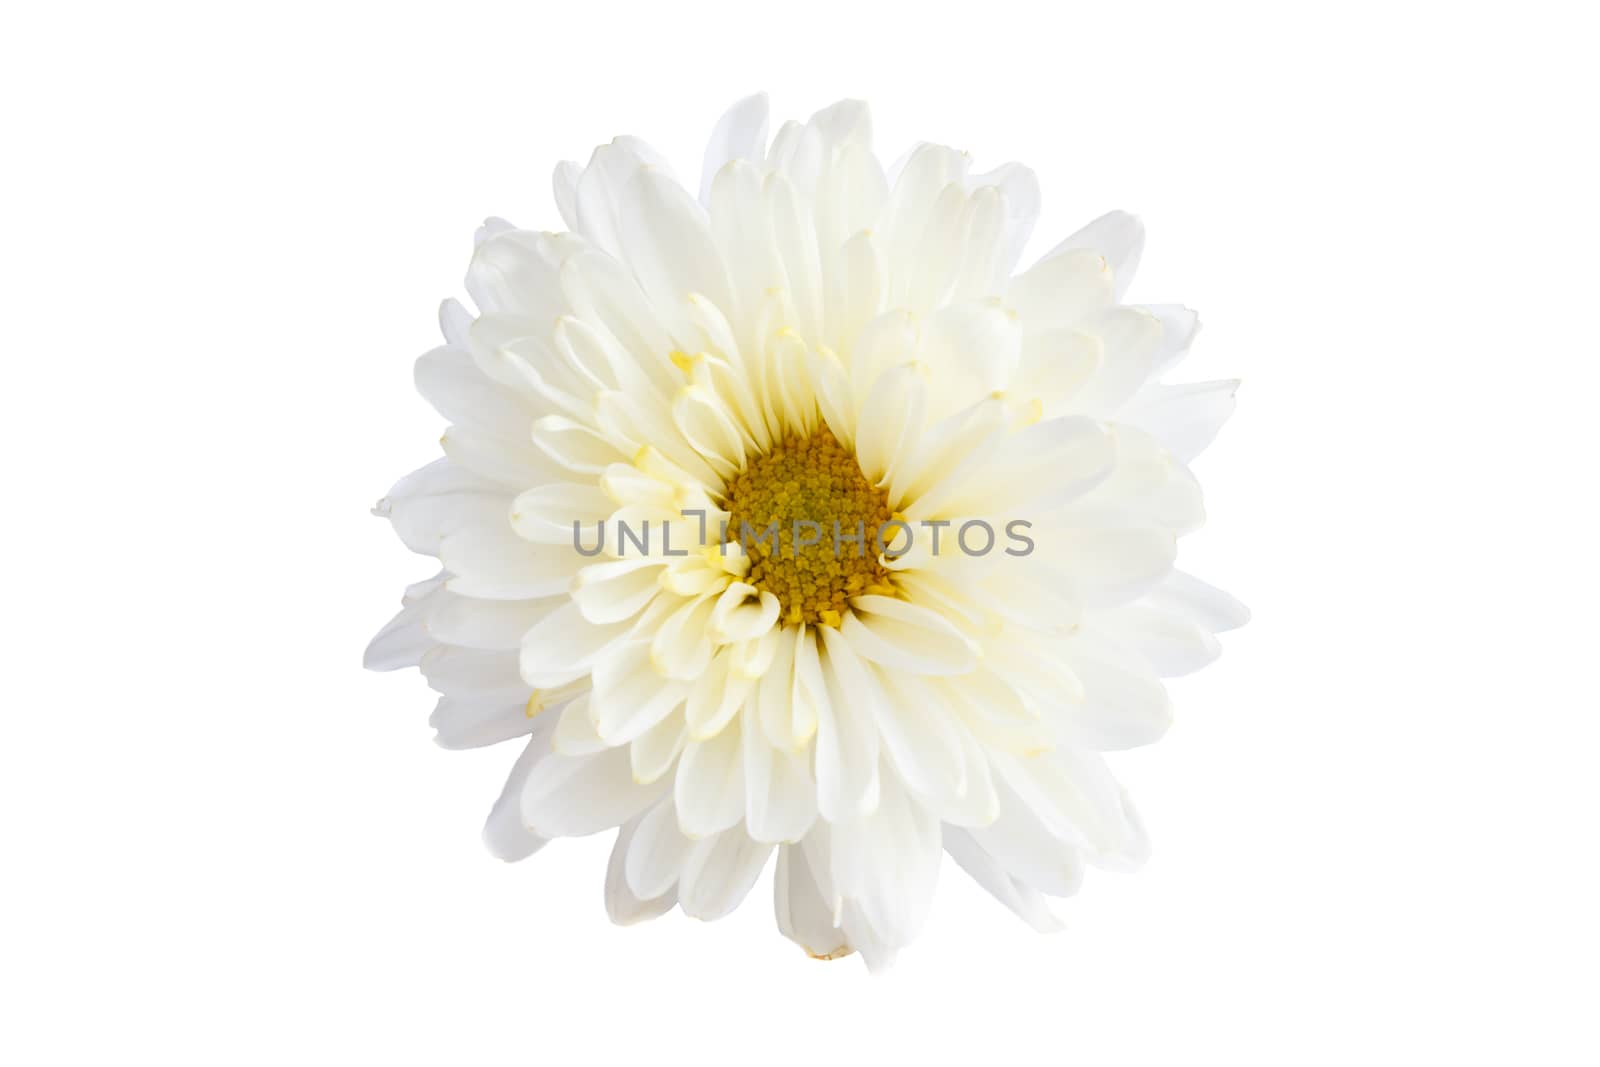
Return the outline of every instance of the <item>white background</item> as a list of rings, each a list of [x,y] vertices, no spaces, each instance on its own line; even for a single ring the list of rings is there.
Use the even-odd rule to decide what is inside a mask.
[[[1596,559],[1597,213],[1595,32],[1578,5],[877,5],[805,3],[599,5],[32,5],[8,15],[3,35],[5,383],[7,733],[0,747],[5,850],[1,1058],[11,1063],[1042,1063],[1595,1063],[1596,1049]],[[791,117],[851,94],[873,101],[882,156],[927,138],[1036,168],[1046,197],[1034,251],[1113,206],[1141,213],[1150,238],[1133,297],[1197,306],[1207,324],[1185,374],[1244,378],[1237,419],[1199,463],[1212,518],[1181,559],[1255,608],[1215,668],[1175,686],[1180,719],[1161,745],[1117,760],[1156,839],[1155,859],[1137,876],[1092,875],[1053,938],[1033,934],[948,867],[928,931],[886,978],[855,962],[813,963],[775,932],[765,880],[732,919],[612,928],[600,903],[607,840],[562,841],[517,867],[487,857],[477,831],[516,747],[446,754],[428,740],[431,697],[416,674],[365,675],[359,653],[407,583],[431,572],[366,511],[396,476],[434,457],[440,422],[411,391],[411,359],[433,344],[436,301],[459,292],[473,228],[484,214],[553,228],[549,170],[621,131],[645,135],[695,176],[704,137],[726,103],[760,87]]]

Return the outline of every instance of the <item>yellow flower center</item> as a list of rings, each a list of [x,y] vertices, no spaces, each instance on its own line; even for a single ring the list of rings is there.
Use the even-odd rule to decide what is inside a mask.
[[[779,598],[783,623],[838,626],[847,609],[849,597],[869,592],[893,595],[894,590],[888,570],[879,562],[878,533],[891,518],[887,493],[869,483],[855,458],[825,427],[807,436],[793,436],[751,461],[727,486],[728,539],[742,543],[752,562],[746,582]],[[894,545],[896,528],[881,530],[884,541]]]

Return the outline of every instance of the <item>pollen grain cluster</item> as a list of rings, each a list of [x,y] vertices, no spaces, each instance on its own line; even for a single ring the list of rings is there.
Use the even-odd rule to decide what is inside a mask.
[[[741,542],[752,560],[746,582],[778,597],[784,624],[838,625],[847,610],[848,598],[866,592],[893,594],[889,571],[878,561],[877,532],[892,518],[886,493],[869,483],[855,458],[825,427],[807,436],[794,435],[752,460],[727,485],[728,539]],[[840,542],[835,553],[835,522]],[[817,543],[795,546],[816,537]],[[892,542],[892,528],[883,535]]]

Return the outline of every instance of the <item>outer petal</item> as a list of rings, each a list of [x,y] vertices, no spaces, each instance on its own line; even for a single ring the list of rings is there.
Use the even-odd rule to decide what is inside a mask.
[[[483,830],[484,841],[490,852],[498,858],[510,862],[523,859],[542,848],[548,839],[529,830],[521,818],[521,798],[529,777],[541,761],[553,754],[549,742],[549,731],[553,725],[552,718],[540,722],[513,768],[499,797],[491,809]]]
[[[676,892],[668,891],[651,899],[641,899],[633,893],[625,877],[624,869],[631,842],[640,820],[636,819],[619,829],[608,863],[605,887],[605,897],[608,916],[617,925],[630,925],[656,917],[671,909],[676,902]]]
[[[712,133],[705,152],[699,196],[702,203],[709,206],[712,183],[718,172],[731,160],[741,159],[759,163],[765,155],[769,118],[769,103],[766,93],[757,93],[738,101],[722,116]]]
[[[833,910],[824,897],[813,874],[804,848],[798,845],[784,845],[780,847],[774,884],[776,918],[780,931],[815,958],[832,959],[849,954],[851,948],[845,935],[833,922]]]

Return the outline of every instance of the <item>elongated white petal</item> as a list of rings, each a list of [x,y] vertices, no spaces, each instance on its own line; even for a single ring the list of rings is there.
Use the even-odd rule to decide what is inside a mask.
[[[639,821],[635,819],[619,828],[608,863],[605,886],[605,898],[608,917],[617,925],[630,925],[656,917],[671,909],[676,902],[676,893],[665,892],[651,899],[642,899],[633,892],[625,876],[625,864]]]
[[[688,743],[681,757],[675,779],[674,795],[680,827],[685,834],[698,838],[718,833],[738,823],[744,814],[744,769],[740,735],[737,727],[729,727],[708,740]]]
[[[515,862],[533,854],[547,843],[548,838],[529,830],[522,819],[521,800],[528,778],[540,762],[552,755],[547,727],[542,723],[534,732],[512,769],[498,799],[492,807],[483,829],[484,842],[491,854],[505,862]]]
[[[1158,605],[1148,595],[1140,601],[1097,613],[1092,624],[1095,629],[1144,658],[1161,677],[1172,677],[1191,673],[1209,664],[1220,654],[1221,648],[1212,631],[1199,623],[1187,612]]]
[[[644,784],[655,782],[672,770],[689,739],[688,727],[682,715],[675,712],[669,714],[635,738],[629,747],[631,769],[635,781]]]
[[[575,545],[573,523],[579,523],[584,531],[591,530],[615,510],[615,503],[598,485],[569,482],[557,482],[527,490],[517,496],[510,510],[510,523],[520,537],[535,543],[569,547]]]
[[[521,795],[521,810],[524,823],[532,833],[546,838],[583,836],[622,825],[663,793],[662,784],[641,785],[632,780],[626,748],[618,748],[576,758],[554,752],[534,766]]]
[[[957,629],[936,611],[879,594],[855,597],[851,602],[855,611],[844,619],[841,631],[861,657],[879,664],[888,670],[937,675],[966,673],[975,665],[976,658],[973,648]]]
[[[622,228],[622,245],[644,292],[659,311],[672,317],[672,325],[679,324],[689,294],[698,292],[720,306],[730,300],[729,278],[712,236],[704,209],[670,178],[656,170],[647,168],[637,171],[622,189],[619,205]]]
[[[1001,788],[1001,814],[990,826],[968,830],[973,841],[1013,878],[1039,892],[1054,896],[1072,896],[1081,885],[1085,864],[1076,835],[1061,835],[1052,831],[1029,806],[1029,801],[1009,789]]]
[[[1142,223],[1137,217],[1123,211],[1112,211],[1098,218],[1064,240],[1042,258],[1047,260],[1067,251],[1082,250],[1093,252],[1104,258],[1114,279],[1114,298],[1120,300],[1131,282],[1142,255],[1145,234]]]
[[[540,688],[559,686],[589,673],[594,663],[610,646],[628,633],[630,626],[626,621],[603,625],[591,623],[583,616],[576,604],[569,602],[539,621],[524,637],[520,651],[520,675],[529,685]]]
[[[1049,909],[1048,903],[1036,889],[1012,875],[1003,864],[977,843],[969,832],[956,827],[946,826],[943,831],[944,849],[970,877],[998,900],[1040,933],[1056,932],[1062,928],[1061,922]]]
[[[527,715],[527,701],[443,696],[429,719],[429,725],[436,730],[435,742],[445,749],[465,749],[494,744],[527,734],[533,729],[533,719]]]
[[[858,908],[877,939],[890,947],[909,945],[921,928],[930,905],[938,873],[942,847],[938,821],[907,795],[896,779],[886,776],[880,806],[871,814],[833,824],[831,856],[835,892]]]
[[[728,162],[739,159],[757,162],[764,158],[768,133],[769,103],[765,93],[758,93],[736,102],[719,120],[705,149],[700,190],[700,200],[709,207],[713,180]]]
[[[567,756],[586,756],[600,752],[610,747],[599,734],[595,726],[595,718],[588,693],[566,705],[558,713],[552,710],[551,714],[558,714],[559,718],[551,740],[555,750]]]
[[[1232,596],[1184,572],[1173,570],[1149,593],[1152,603],[1185,612],[1213,633],[1221,633],[1241,627],[1249,621],[1250,610]]]
[[[586,566],[575,576],[571,591],[572,600],[589,622],[599,625],[612,624],[632,619],[652,601],[660,590],[660,571],[665,561],[660,559],[636,558],[615,560]]]
[[[1148,431],[1164,444],[1180,462],[1190,462],[1208,447],[1234,410],[1238,382],[1232,380],[1179,385],[1149,385],[1134,397],[1121,415],[1127,422]]]
[[[417,665],[435,643],[426,627],[427,606],[407,605],[374,636],[364,653],[363,665],[369,670],[389,671]]]
[[[882,698],[876,683],[843,634],[825,626],[820,632],[827,654],[821,665],[826,694],[812,693],[817,716],[816,765],[819,810],[825,819],[835,823],[876,809],[879,797],[878,741],[873,705]]]
[[[1005,303],[1019,313],[1024,328],[1032,332],[1078,325],[1098,315],[1114,302],[1114,283],[1111,265],[1099,252],[1085,250],[1068,250],[1047,257],[1012,281],[1005,295]]]
[[[813,874],[804,847],[786,844],[780,847],[774,884],[776,918],[780,931],[814,958],[833,959],[848,954],[851,950],[845,935],[834,923],[832,906],[824,897]]]
[[[759,841],[774,842],[797,841],[804,837],[817,816],[816,788],[806,758],[788,749],[775,747],[762,729],[755,709],[746,708],[741,731],[746,791],[745,825],[750,836]]]
[[[712,920],[728,915],[747,895],[770,855],[773,845],[753,841],[741,828],[736,826],[715,836],[698,842],[685,863],[680,877],[679,902],[685,913],[697,919]]]
[[[1076,742],[1100,751],[1137,747],[1157,740],[1172,723],[1171,703],[1153,668],[1138,655],[1093,633],[1079,632],[1066,646],[1068,661],[1083,687],[1082,699],[1066,704],[1064,718]]]
[[[688,693],[688,684],[679,680],[666,678],[654,667],[648,642],[640,640],[620,644],[599,657],[593,668],[593,690],[592,703],[597,731],[609,744],[619,745],[634,740],[682,704]]]
[[[640,818],[629,845],[624,867],[626,882],[636,896],[651,899],[664,895],[676,885],[685,862],[695,846],[695,841],[681,834],[672,798],[668,795]]]

